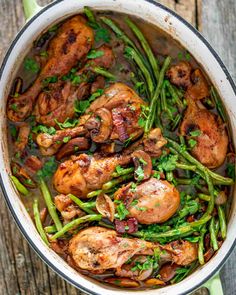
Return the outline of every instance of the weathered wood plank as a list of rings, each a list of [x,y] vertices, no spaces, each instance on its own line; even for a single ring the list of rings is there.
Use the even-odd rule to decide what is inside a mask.
[[[83,294],[60,278],[46,266],[30,248],[27,243],[22,237],[8,212],[6,206],[2,197],[0,197],[0,250],[0,293],[4,295],[21,294],[51,294],[66,295]],[[203,13],[201,18],[201,0],[163,0],[162,3],[176,11],[195,26],[199,26],[218,50],[223,57],[227,65],[231,64],[230,69],[235,76],[236,70],[235,60],[236,54],[234,45],[235,37],[235,27],[232,26],[236,9],[234,0],[221,1],[213,0],[209,1],[203,0]],[[0,21],[1,25],[0,30],[0,62],[7,47],[19,29],[24,23],[23,11],[21,1],[17,0],[0,0]],[[227,286],[226,294],[233,294],[236,286],[233,282],[234,276],[236,272],[235,267],[236,255],[233,256],[223,271],[224,280]],[[42,0],[38,2],[43,5],[50,2],[50,0]],[[224,23],[226,19],[228,23]]]
[[[235,23],[236,11],[236,0],[213,0],[209,1],[207,0],[203,0],[202,19],[201,18],[202,30],[203,34],[210,42],[213,47],[218,53],[229,70],[233,78],[236,82],[236,48],[235,44],[236,40],[236,27]],[[236,250],[234,250],[228,261],[224,267],[221,272],[221,277],[225,295],[229,295],[236,294],[236,282],[235,278],[236,270]]]

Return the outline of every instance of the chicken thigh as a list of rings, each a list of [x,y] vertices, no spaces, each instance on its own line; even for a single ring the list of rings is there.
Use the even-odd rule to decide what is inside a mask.
[[[115,194],[115,199],[123,200],[126,205],[126,207],[129,212],[129,216],[136,218],[138,222],[142,224],[146,224],[161,223],[167,221],[171,217],[172,217],[177,210],[180,204],[180,195],[177,189],[173,185],[168,182],[163,180],[159,180],[155,178],[151,178],[136,187],[136,189],[130,189],[129,185],[118,190]]]
[[[121,156],[117,155],[112,157],[103,157],[95,156],[91,157],[86,154],[81,154],[78,156],[73,156],[68,160],[60,164],[57,170],[54,175],[53,179],[53,183],[55,188],[59,193],[66,194],[72,193],[81,198],[85,198],[87,194],[92,191],[100,189],[104,183],[108,181],[112,178],[111,174],[115,171],[116,166],[121,165],[127,165],[130,161],[130,156]]]

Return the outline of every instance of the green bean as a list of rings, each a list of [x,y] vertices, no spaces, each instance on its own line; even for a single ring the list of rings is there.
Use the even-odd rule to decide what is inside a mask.
[[[159,97],[161,90],[161,88],[163,84],[165,73],[170,64],[171,60],[171,57],[168,56],[165,60],[163,64],[161,69],[157,86],[154,94],[151,101],[150,105],[150,109],[149,113],[148,118],[146,121],[145,127],[144,129],[145,133],[149,132],[152,127],[154,120],[155,117],[156,103]]]
[[[225,239],[227,235],[227,230],[226,221],[225,214],[224,210],[222,206],[218,206],[218,214],[220,226],[220,230],[222,238]]]
[[[114,178],[121,176],[129,174],[133,172],[134,172],[134,167],[130,167],[130,168],[123,169],[119,172],[114,172],[112,173],[112,177],[116,177]]]
[[[209,200],[207,209],[203,216],[207,216],[211,214],[214,208],[214,187],[211,179],[207,171],[205,171],[206,182],[207,182],[209,192],[210,196],[210,200]]]
[[[199,239],[198,248],[198,259],[200,264],[203,265],[205,263],[204,256],[204,236],[206,232],[206,226],[204,226],[201,230],[200,241]]]
[[[113,187],[120,183],[130,179],[133,178],[133,174],[127,174],[129,175],[124,175],[118,178],[116,178],[104,184],[103,183],[102,190],[107,191],[111,189]]]
[[[103,221],[99,221],[99,225],[103,227],[105,227],[111,229],[115,229],[114,225],[113,224],[109,224]]]
[[[195,173],[196,169],[196,166],[195,165],[191,165],[180,163],[176,163],[176,168],[184,170],[194,171]]]
[[[100,221],[102,217],[103,216],[99,214],[95,214],[93,215],[88,215],[78,218],[74,220],[69,223],[68,223],[60,230],[54,235],[51,238],[51,240],[54,240],[62,236],[67,232],[73,229],[77,226],[83,223],[95,221]]]
[[[93,13],[89,7],[85,6],[84,8],[84,12],[90,23],[91,22],[92,24],[96,23],[96,20]]]
[[[203,217],[197,221],[192,222],[187,225],[182,226],[177,229],[173,229],[166,232],[160,233],[149,233],[145,235],[145,233],[141,232],[137,232],[134,234],[133,235],[140,238],[144,238],[148,240],[149,239],[158,241],[156,240],[163,238],[168,238],[174,236],[178,236],[190,232],[194,231],[194,229],[207,223],[211,218],[211,215]]]
[[[57,230],[55,226],[56,225],[50,225],[52,226],[48,226],[44,227],[44,231],[47,233],[52,234],[57,232]]]
[[[215,234],[217,238],[218,236],[218,235],[220,228],[220,224],[218,218],[215,223]]]
[[[209,229],[211,241],[212,246],[215,252],[216,251],[218,250],[218,245],[217,238],[215,234],[215,219],[213,216],[212,219],[211,218]]]
[[[181,114],[177,114],[173,122],[171,129],[173,131],[176,129],[182,117],[182,115]]]
[[[108,18],[103,16],[104,17],[100,17],[101,20],[115,32],[116,36],[122,40],[123,41],[128,45],[136,49],[136,46],[134,42],[119,28],[112,20]]]
[[[151,48],[143,34],[137,26],[127,17],[126,20],[126,22],[130,28],[136,36],[140,42],[144,50],[151,65],[153,70],[153,73],[156,79],[156,81],[158,81],[159,75],[160,70],[156,59]]]
[[[42,192],[46,205],[48,209],[48,211],[52,219],[53,220],[58,231],[61,230],[62,226],[61,222],[58,216],[54,203],[52,202],[52,198],[47,186],[43,179],[40,179],[40,188]]]
[[[94,211],[89,208],[89,207],[84,204],[87,204],[83,202],[78,198],[72,194],[69,194],[68,197],[75,203],[84,211],[89,214],[94,214]]]
[[[197,195],[199,196],[198,197],[202,200],[209,202],[211,200],[211,196],[210,195],[206,195],[206,194],[201,193]]]
[[[14,176],[12,174],[10,177],[16,188],[19,192],[26,196],[27,195],[29,194],[29,190]]]
[[[204,173],[203,177],[205,177],[205,173],[206,171],[210,174],[208,175],[219,184],[224,185],[231,185],[234,183],[232,179],[230,178],[224,177],[220,175],[215,173],[203,165],[197,160],[193,157],[183,148],[177,143],[171,139],[169,138],[167,138],[168,141],[171,146],[187,160],[191,163],[195,165],[196,165],[197,169],[199,169],[200,172]]]
[[[150,73],[146,67],[143,61],[140,57],[136,50],[135,50],[131,47],[126,46],[124,50],[124,51],[127,55],[133,59],[140,69],[142,73],[143,74],[148,87],[149,93],[152,98],[154,91],[154,87],[153,82],[151,78]]]
[[[217,92],[215,91],[214,87],[211,87],[211,91],[210,92],[213,99],[215,103],[217,109],[220,115],[224,122],[227,122],[227,117],[226,117],[224,108],[219,97],[218,96]]]
[[[169,93],[170,91],[171,96],[174,100],[177,105],[178,105],[182,110],[184,106],[182,101],[180,99],[178,94],[175,89],[167,79],[165,82],[166,87],[167,86]]]
[[[35,199],[33,205],[33,211],[35,223],[37,229],[42,239],[46,244],[48,246],[50,245],[48,241],[47,237],[43,228],[42,223],[40,218],[40,214],[38,206],[38,201],[39,200]]]
[[[106,70],[100,67],[92,67],[91,70],[96,73],[105,77],[112,80],[116,80],[116,77],[112,74]]]
[[[103,192],[102,190],[95,190],[97,191],[93,191],[87,194],[87,198],[92,198],[96,196],[97,196]]]

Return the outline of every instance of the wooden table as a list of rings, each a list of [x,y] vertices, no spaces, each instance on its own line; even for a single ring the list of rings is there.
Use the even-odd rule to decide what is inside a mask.
[[[58,276],[45,265],[31,249],[20,233],[8,211],[2,196],[0,198],[0,295],[5,295],[28,294],[32,295],[39,294],[49,294],[64,295],[83,294],[67,283]],[[180,14],[200,30],[213,46],[220,55],[236,81],[236,48],[235,44],[236,38],[236,0],[162,0],[161,3],[165,4]],[[24,19],[22,7],[20,0],[0,0],[0,62],[9,44],[19,29],[24,23]],[[235,250],[222,270],[221,274],[225,295],[232,295],[236,294],[236,250]],[[39,4],[45,4],[52,1],[47,0],[41,0]]]

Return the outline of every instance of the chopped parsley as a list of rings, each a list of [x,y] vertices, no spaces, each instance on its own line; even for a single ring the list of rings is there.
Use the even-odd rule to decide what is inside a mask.
[[[58,82],[58,77],[56,76],[49,76],[51,77],[46,77],[48,78],[43,79],[42,83],[43,87],[47,87],[49,84]]]
[[[63,138],[63,143],[67,143],[71,138],[71,136],[67,136]]]
[[[55,157],[52,157],[48,159],[49,160],[45,162],[43,167],[35,174],[40,178],[46,179],[52,177],[57,168],[57,164],[55,160]]]
[[[61,129],[72,128],[74,127],[78,124],[79,120],[77,119],[71,119],[67,118],[63,123],[58,122],[58,120],[56,119],[54,120],[59,127]]]
[[[195,131],[191,131],[190,134],[192,137],[196,137],[200,136],[202,132],[200,131],[202,130],[193,130]]]
[[[17,129],[15,125],[10,125],[9,130],[10,128],[10,133],[13,138],[16,138],[17,134]]]
[[[158,262],[156,258],[152,256],[146,256],[146,261],[142,262],[138,261],[135,261],[135,266],[131,268],[131,271],[137,271],[135,270],[142,271],[147,270],[151,268],[156,269],[158,266]]]
[[[44,125],[38,125],[33,127],[32,128],[32,132],[36,134],[41,133],[46,133],[50,135],[54,135],[56,133],[56,129],[53,127],[48,127]]]
[[[193,139],[189,139],[188,142],[188,144],[191,149],[195,147],[197,145],[197,141]]]
[[[141,166],[137,166],[139,167],[135,170],[135,174],[137,178],[138,183],[139,182],[142,181],[144,177],[144,171]]]
[[[166,155],[159,157],[159,163],[157,164],[158,170],[162,172],[165,171],[167,172],[172,171],[176,168],[176,164],[178,160],[178,155]]]
[[[226,168],[227,175],[234,180],[235,180],[235,164],[231,163],[227,163]]]
[[[138,124],[141,128],[145,128],[144,127],[146,123],[146,121],[148,117],[149,111],[149,107],[144,105],[141,105],[141,113],[138,120]]]
[[[24,61],[24,67],[26,70],[36,74],[37,73],[39,72],[40,68],[39,64],[32,58],[26,58]]]
[[[109,43],[111,39],[109,31],[105,28],[101,27],[98,27],[95,31],[95,42],[103,41],[107,43]]]
[[[46,51],[41,51],[40,54],[41,57],[46,57],[47,59],[48,55],[48,52]]]
[[[10,106],[12,110],[16,112],[18,109],[18,108],[17,104],[13,103],[14,104],[10,104],[12,105]]]
[[[91,51],[87,54],[87,58],[90,59],[94,59],[100,57],[104,55],[104,51],[99,50],[95,50],[94,49],[90,50]]]
[[[129,212],[126,208],[123,202],[119,200],[115,200],[114,203],[117,204],[116,209],[117,213],[117,217],[121,220],[124,220],[129,213]]]
[[[88,100],[84,100],[80,101],[76,100],[74,104],[74,111],[79,114],[84,114],[86,110],[90,105],[90,102]]]

